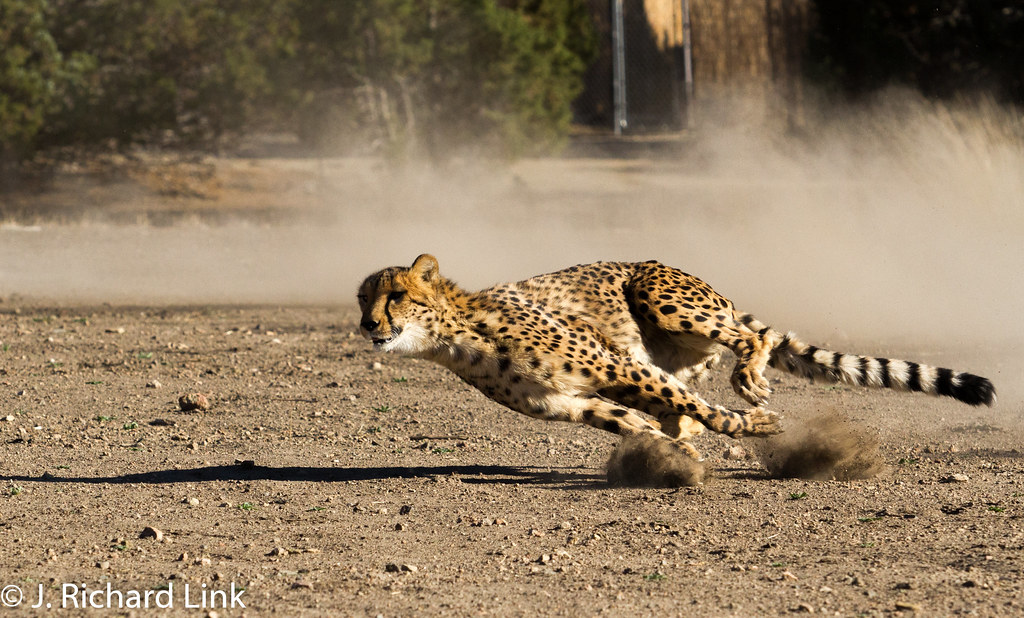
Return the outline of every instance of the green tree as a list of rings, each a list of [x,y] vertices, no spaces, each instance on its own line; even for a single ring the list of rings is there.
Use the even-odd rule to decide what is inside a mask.
[[[565,137],[571,117],[570,103],[579,91],[586,58],[594,49],[586,6],[579,0],[535,0],[500,4],[494,0],[371,0],[339,10],[336,3],[324,0],[301,3],[297,8],[301,52],[296,56],[305,69],[290,74],[301,77],[296,86],[300,121],[308,118],[304,134],[319,138],[340,134],[343,140],[384,142],[395,152],[425,152],[436,158],[444,158],[457,146],[471,145],[478,150],[513,154],[550,149]]]
[[[38,136],[49,120],[63,108],[67,92],[80,77],[91,68],[91,58],[85,54],[63,55],[49,29],[47,1],[43,0],[0,0],[0,98],[0,151],[3,161],[15,160],[33,152]]]
[[[204,141],[241,128],[273,87],[268,78],[268,67],[279,58],[287,55],[294,36],[294,24],[289,18],[287,5],[273,0],[108,0],[53,0],[57,6],[55,30],[63,48],[88,53],[96,58],[97,70],[90,74],[87,87],[76,91],[73,107],[50,137],[57,142],[90,142],[112,138],[124,141],[153,139],[167,132],[184,139]]]
[[[0,0],[0,143],[21,153],[41,145],[90,144],[112,140],[123,143],[181,141],[196,143],[249,129],[256,120],[282,121],[311,138],[333,135],[356,143],[375,142],[395,154],[425,152],[441,159],[464,143],[477,149],[514,154],[548,149],[565,137],[570,119],[570,103],[580,90],[582,73],[594,44],[585,0],[233,0]]]

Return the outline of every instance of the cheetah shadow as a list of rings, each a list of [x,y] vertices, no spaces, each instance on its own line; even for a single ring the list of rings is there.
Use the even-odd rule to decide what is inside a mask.
[[[529,485],[568,489],[602,488],[607,486],[605,474],[574,468],[557,468],[537,466],[458,465],[452,466],[305,467],[301,466],[278,467],[254,465],[236,464],[182,469],[172,469],[107,476],[61,476],[45,473],[40,476],[0,476],[6,482],[81,484],[168,484],[227,481],[338,482],[361,481],[378,481],[400,479],[436,479],[453,478],[463,483],[488,485]]]

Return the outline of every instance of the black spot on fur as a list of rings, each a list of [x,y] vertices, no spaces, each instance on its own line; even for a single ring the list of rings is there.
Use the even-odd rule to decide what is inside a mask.
[[[618,434],[621,432],[621,425],[618,420],[605,419],[601,424],[600,428],[611,433]]]

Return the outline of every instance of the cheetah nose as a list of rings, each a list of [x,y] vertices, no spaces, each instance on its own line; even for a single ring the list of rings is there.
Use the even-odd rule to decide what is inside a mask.
[[[360,324],[361,328],[368,332],[372,332],[378,327],[380,323],[371,319],[365,319]]]

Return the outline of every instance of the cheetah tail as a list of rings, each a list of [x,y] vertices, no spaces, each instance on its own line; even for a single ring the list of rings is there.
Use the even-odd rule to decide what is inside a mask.
[[[993,405],[996,398],[995,388],[988,379],[975,375],[903,360],[869,357],[835,352],[803,343],[791,333],[781,337],[781,341],[773,349],[769,365],[796,375],[812,379],[925,393],[934,396],[947,396],[970,405]]]

